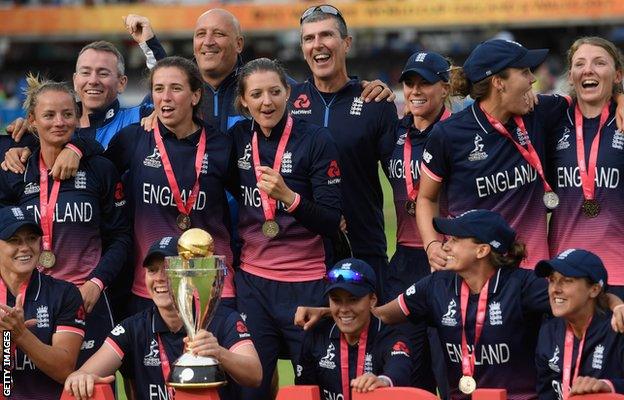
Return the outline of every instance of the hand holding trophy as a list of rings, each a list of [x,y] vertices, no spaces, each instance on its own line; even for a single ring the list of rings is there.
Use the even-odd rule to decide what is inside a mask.
[[[213,238],[205,231],[195,228],[184,232],[178,242],[178,256],[172,257],[166,257],[165,262],[170,289],[170,293],[179,315],[183,322],[188,336],[193,339],[197,331],[202,328],[206,330],[216,311],[220,298],[226,273],[225,256],[213,256],[214,246]],[[173,363],[167,385],[178,388],[213,388],[226,384],[225,375],[218,360],[211,357],[197,356],[188,351]]]

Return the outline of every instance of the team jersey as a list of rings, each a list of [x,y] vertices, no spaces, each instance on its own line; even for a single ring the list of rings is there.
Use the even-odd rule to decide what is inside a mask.
[[[202,107],[201,111],[202,119],[208,124],[216,127],[222,132],[226,132],[237,122],[246,118],[237,111],[234,106],[234,100],[236,96],[236,87],[239,69],[243,64],[240,57],[235,67],[225,79],[220,83],[217,90],[205,82],[203,86]]]
[[[549,138],[548,152],[551,181],[560,199],[560,205],[553,211],[550,223],[549,238],[550,252],[553,256],[568,248],[582,248],[593,252],[599,256],[607,269],[610,285],[624,285],[624,268],[620,265],[624,255],[624,249],[620,241],[624,236],[624,183],[620,182],[624,176],[624,132],[617,130],[615,119],[615,102],[611,106],[609,116],[600,137],[596,167],[595,186],[595,199],[601,206],[600,213],[594,218],[586,217],[581,210],[584,198],[577,158],[576,130],[574,121],[576,102],[568,108],[565,116]],[[589,164],[591,145],[597,133],[600,116],[591,119],[583,118],[583,130],[585,154],[585,162]]]
[[[131,380],[137,400],[170,400],[163,375],[161,360],[166,359],[171,366],[176,359],[182,355],[184,348],[183,340],[187,335],[183,327],[179,332],[171,332],[161,317],[156,307],[152,307],[124,320],[111,331],[103,346],[108,346],[115,352],[122,362],[121,370],[125,378]],[[251,336],[239,314],[220,308],[219,309],[207,329],[216,337],[219,345],[233,352],[241,346],[252,344]],[[235,385],[225,385],[219,389],[219,395],[222,400],[233,400],[238,398],[235,394]],[[161,355],[158,340],[159,336],[166,354],[166,358]]]
[[[319,385],[324,400],[343,399],[341,352],[341,333],[332,319],[324,319],[312,330],[305,333],[299,363],[296,368],[295,383],[299,385]],[[411,375],[415,366],[411,357],[411,350],[408,340],[392,328],[384,325],[376,317],[371,316],[366,344],[363,368],[363,373],[371,373],[377,376],[383,375],[391,380],[393,386],[409,386]],[[356,377],[358,358],[358,345],[348,345],[349,382]]]
[[[521,266],[533,268],[538,261],[548,258],[546,207],[543,202],[544,189],[543,182],[536,170],[527,162],[510,140],[497,132],[476,102],[448,119],[435,125],[429,137],[423,153],[422,170],[432,179],[443,184],[446,206],[450,215],[455,216],[472,209],[487,209],[500,213],[516,232],[518,240],[526,245],[528,256]],[[568,103],[563,96],[540,96],[539,102],[534,111],[522,117],[528,133],[528,137],[545,168],[545,152],[546,134],[557,122],[557,116],[562,115]],[[517,127],[511,118],[505,126],[515,141],[526,148],[526,138]]]
[[[609,380],[617,393],[624,393],[624,337],[611,329],[611,312],[596,311],[587,331],[583,348],[578,376],[585,376]],[[562,379],[566,329],[566,321],[561,318],[553,318],[544,322],[540,331],[535,360],[538,375],[537,388],[540,400],[563,400],[562,392]],[[571,359],[571,380],[576,370],[580,339],[574,337],[573,351]]]
[[[536,397],[534,354],[541,317],[550,310],[548,301],[546,280],[536,277],[531,270],[499,268],[489,281],[486,313],[483,328],[475,353],[475,369],[474,376],[478,387],[507,389],[508,399],[527,399]],[[429,325],[436,328],[442,345],[452,399],[465,398],[458,390],[458,382],[462,375],[462,321],[460,305],[460,290],[463,280],[452,271],[439,271],[420,280],[398,297],[399,305],[409,320],[416,323],[425,319]],[[466,322],[466,337],[470,350],[474,347],[478,294],[469,294]]]
[[[354,257],[374,256],[386,259],[386,240],[384,231],[383,206],[383,195],[379,179],[378,162],[381,158],[382,143],[385,138],[393,138],[396,131],[397,113],[395,105],[386,101],[365,103],[360,97],[362,89],[360,80],[352,79],[336,93],[328,94],[319,92],[310,77],[306,82],[293,85],[291,92],[291,114],[315,124],[328,128],[338,147],[340,167],[344,178],[342,186],[343,210]]]
[[[127,213],[127,205],[119,175],[110,161],[99,155],[81,159],[76,177],[61,181],[53,216],[52,237],[52,250],[56,257],[56,265],[44,272],[58,279],[65,280],[80,285],[94,277],[102,287],[108,286],[115,278],[123,266],[131,246],[131,236]],[[38,148],[28,160],[24,174],[16,174],[9,172],[0,171],[0,206],[17,205],[22,206],[34,213],[37,223],[41,224],[39,154]],[[50,177],[48,184],[48,193],[52,191],[53,181]]]
[[[238,123],[228,132],[234,141],[237,176],[231,179],[238,180],[239,233],[243,243],[241,255],[241,268],[251,274],[278,281],[297,282],[321,279],[325,274],[325,254],[321,235],[331,235],[338,231],[341,208],[340,186],[341,172],[337,162],[338,154],[335,144],[328,130],[294,117],[292,130],[284,151],[279,172],[288,187],[300,195],[300,202],[287,212],[283,203],[277,202],[275,220],[279,226],[279,235],[271,239],[264,236],[260,228],[266,220],[257,183],[252,152],[252,121],[245,120]],[[273,167],[277,150],[288,116],[284,116],[267,138],[262,132],[257,133],[260,165]]]
[[[155,131],[146,132],[139,124],[132,124],[121,131],[114,137],[104,155],[112,160],[120,173],[126,173],[125,179],[134,227],[135,272],[132,292],[139,296],[149,298],[145,283],[142,263],[151,244],[165,236],[179,235],[183,232],[175,225],[179,213],[163,167],[163,163],[154,137]],[[190,215],[192,227],[204,229],[213,237],[215,245],[215,255],[225,255],[228,271],[222,297],[234,297],[231,263],[232,255],[230,247],[229,218],[224,188],[230,160],[231,140],[210,126],[197,122],[200,127],[205,127],[206,135],[206,152],[202,161],[199,182],[199,193]],[[186,201],[196,180],[195,159],[201,129],[189,136],[180,140],[159,121],[159,129],[183,200]]]
[[[84,337],[85,321],[85,312],[79,290],[73,284],[44,275],[35,270],[32,274],[26,291],[24,303],[24,320],[36,319],[36,324],[28,329],[43,343],[51,346],[53,334],[70,332]],[[63,388],[63,384],[58,383],[40,370],[28,356],[18,347],[13,360],[11,399],[18,400],[56,400],[60,398]],[[5,299],[8,306],[15,307],[15,298],[2,282],[0,286],[0,298]]]
[[[420,131],[413,125],[413,115],[407,114],[399,123],[393,141],[383,141],[391,143],[384,150],[382,155],[383,159],[382,164],[392,189],[397,221],[397,243],[409,247],[423,247],[415,216],[409,215],[406,206],[408,196],[405,178],[406,170],[404,164],[404,150],[407,134],[409,133],[411,148],[410,170],[414,187],[417,191],[419,185],[420,175],[420,166],[423,150],[429,133],[435,124],[439,121],[442,114],[428,127],[424,131]]]

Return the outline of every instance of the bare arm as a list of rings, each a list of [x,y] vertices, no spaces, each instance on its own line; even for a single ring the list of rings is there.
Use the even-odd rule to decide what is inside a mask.
[[[444,268],[446,263],[446,254],[442,248],[441,236],[435,230],[433,226],[433,218],[439,216],[439,193],[443,184],[433,179],[426,173],[422,173],[420,177],[420,186],[416,206],[416,213],[417,223],[429,261],[432,270],[439,270]]]
[[[374,315],[384,323],[390,325],[406,322],[407,318],[399,305],[398,299],[394,299],[393,301],[389,302],[382,306],[374,307],[371,311]]]
[[[92,397],[95,383],[111,383],[114,379],[114,373],[121,365],[122,361],[112,348],[108,344],[104,343],[96,353],[87,360],[79,370],[74,372],[68,376],[65,382],[64,390],[70,393],[79,400],[86,400]]]

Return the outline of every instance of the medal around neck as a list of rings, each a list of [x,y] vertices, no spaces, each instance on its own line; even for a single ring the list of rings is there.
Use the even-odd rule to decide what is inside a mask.
[[[279,231],[279,226],[275,220],[267,220],[263,223],[262,227],[262,231],[265,237],[270,238],[274,238],[278,235]]]
[[[56,260],[56,258],[53,252],[49,250],[43,250],[40,254],[39,261],[40,265],[45,268],[48,269],[52,268],[55,264]]]
[[[409,216],[415,217],[416,213],[416,205],[415,201],[407,200],[405,203],[405,209]]]
[[[185,231],[191,228],[191,220],[189,215],[185,214],[179,214],[176,219],[176,224],[179,229],[183,231]]]
[[[458,387],[461,392],[468,395],[473,393],[476,389],[476,382],[474,378],[471,376],[465,375],[460,378],[460,379]]]
[[[594,199],[585,199],[583,202],[582,207],[582,211],[585,216],[589,218],[594,218],[598,216],[600,212],[601,208],[599,203]]]
[[[212,237],[204,230],[193,228],[184,232],[178,242],[178,256],[165,258],[165,270],[168,278],[169,292],[179,316],[183,322],[187,334],[192,340],[199,329],[207,329],[217,309],[220,299],[226,273],[225,256],[213,255],[214,245]],[[189,350],[173,363],[166,385],[178,388],[193,389],[214,388],[227,384],[225,374],[219,361],[211,357],[195,356]]]
[[[548,209],[552,210],[558,207],[559,203],[559,197],[555,192],[551,191],[546,191],[543,197],[543,201],[545,205]]]

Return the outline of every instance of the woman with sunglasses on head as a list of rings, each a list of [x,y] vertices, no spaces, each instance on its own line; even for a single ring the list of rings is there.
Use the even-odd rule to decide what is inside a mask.
[[[549,170],[553,186],[561,200],[560,206],[553,211],[550,221],[549,238],[551,256],[569,248],[582,248],[592,251],[602,259],[609,274],[609,291],[619,296],[624,296],[624,269],[621,264],[624,254],[621,239],[624,235],[624,183],[620,181],[624,174],[624,135],[616,125],[616,98],[622,98],[622,80],[624,62],[621,51],[612,43],[600,37],[584,37],[575,41],[568,51],[568,81],[571,85],[573,102],[564,113],[560,123],[549,136],[548,151]]]
[[[85,346],[80,350],[79,365],[90,356],[105,338],[105,332],[113,327],[112,315],[105,289],[116,279],[122,268],[131,246],[131,237],[123,190],[119,175],[110,161],[101,156],[86,157],[81,160],[75,177],[62,181],[51,179],[50,169],[70,140],[78,124],[78,108],[73,90],[64,84],[50,81],[41,81],[32,75],[27,78],[28,88],[24,105],[29,123],[38,134],[40,146],[27,161],[25,170],[22,174],[0,171],[0,205],[19,205],[33,211],[42,229],[42,250],[39,263],[47,275],[74,283],[79,289],[83,299],[87,315],[86,319]]]
[[[351,390],[359,392],[368,392],[380,387],[399,386],[410,386],[414,364],[411,359],[412,350],[407,339],[391,327],[386,326],[371,314],[371,308],[377,304],[377,297],[375,293],[376,276],[373,270],[366,262],[353,258],[340,261],[328,273],[329,286],[324,290],[329,299],[329,308],[332,318],[323,321],[312,330],[306,332],[296,371],[295,384],[306,385],[318,385],[325,398],[337,398],[350,399]]]
[[[538,375],[538,383],[537,388],[540,400],[554,400],[567,399],[571,396],[594,393],[624,392],[624,337],[611,329],[612,314],[608,307],[606,294],[608,274],[600,258],[589,251],[578,249],[567,249],[552,259],[541,261],[536,267],[535,272],[537,276],[548,278],[548,291],[551,309],[555,318],[548,320],[543,323],[540,331],[536,354],[536,363]]]
[[[105,153],[121,173],[125,173],[126,185],[130,190],[129,195],[131,212],[134,220],[135,258],[134,282],[128,312],[134,314],[153,305],[144,282],[142,262],[152,242],[164,236],[176,235],[192,227],[204,229],[213,237],[215,244],[215,254],[226,256],[228,271],[222,296],[227,306],[233,307],[234,297],[232,255],[230,247],[229,216],[224,190],[230,164],[231,139],[211,126],[204,124],[199,116],[202,96],[202,80],[197,67],[194,63],[181,57],[168,57],[159,61],[151,71],[149,81],[157,119],[153,130],[147,131],[138,123],[128,126],[113,137]]]
[[[326,270],[322,236],[333,236],[338,232],[341,212],[340,197],[340,172],[336,147],[327,130],[289,115],[287,104],[290,89],[284,72],[277,62],[262,58],[248,62],[240,71],[236,103],[241,112],[252,118],[238,123],[228,132],[234,141],[236,166],[238,174],[234,179],[238,181],[239,233],[242,240],[241,269],[235,277],[238,310],[247,316],[246,321],[254,338],[263,367],[263,384],[258,390],[244,389],[245,399],[269,399],[269,387],[281,348],[286,350],[294,363],[300,352],[302,332],[292,324],[292,316],[298,304],[322,304]]]
[[[407,112],[400,121],[395,134],[382,153],[384,171],[392,187],[397,224],[397,240],[396,251],[390,261],[388,269],[382,282],[384,298],[383,302],[393,300],[411,284],[430,274],[429,261],[419,234],[415,216],[416,205],[420,176],[420,162],[426,141],[435,124],[448,118],[451,114],[445,105],[450,93],[450,62],[442,56],[433,52],[416,52],[410,56],[399,79],[402,84]],[[413,385],[435,391],[435,387],[429,366],[431,362],[425,324],[420,327],[407,323],[400,326],[401,331],[410,338],[413,351],[412,357],[416,365]],[[442,363],[439,342],[433,331],[430,337]],[[438,372],[438,381],[444,380]]]
[[[3,334],[3,361],[12,363],[8,369],[5,363],[3,395],[10,399],[21,400],[39,399],[44,400],[55,400],[60,397],[65,379],[74,370],[84,335],[85,323],[84,319],[85,313],[79,290],[72,284],[40,273],[37,269],[41,248],[42,231],[32,214],[24,208],[14,207],[0,208],[0,330]]]

